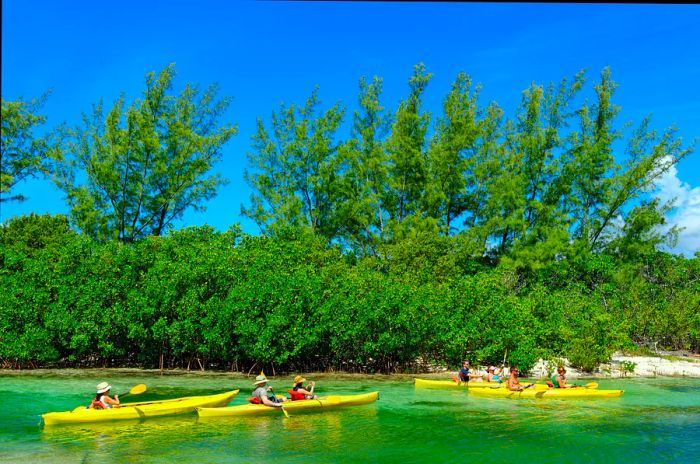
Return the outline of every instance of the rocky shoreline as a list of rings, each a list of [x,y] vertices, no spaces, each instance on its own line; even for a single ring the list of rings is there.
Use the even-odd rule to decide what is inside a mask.
[[[626,355],[621,353],[615,353],[612,357],[610,362],[601,364],[595,372],[581,372],[566,364],[568,378],[573,378],[583,377],[610,378],[659,377],[689,377],[700,378],[700,356],[696,355],[680,356],[669,355],[647,356]],[[530,377],[543,378],[548,376],[551,365],[541,359],[530,372]]]

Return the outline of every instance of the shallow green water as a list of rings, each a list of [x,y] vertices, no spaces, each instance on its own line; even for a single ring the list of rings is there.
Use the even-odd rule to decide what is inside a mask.
[[[0,422],[0,462],[140,462],[379,462],[426,462],[482,460],[549,463],[574,462],[689,462],[700,459],[700,379],[628,379],[599,381],[599,388],[623,388],[626,394],[619,398],[591,400],[517,399],[470,397],[466,391],[415,389],[411,377],[314,376],[319,394],[350,394],[378,390],[381,396],[377,403],[349,409],[271,417],[197,419],[196,415],[86,426],[40,427],[40,413],[70,409],[89,401],[95,384],[107,380],[119,391],[126,391],[136,383],[146,383],[150,389],[137,399],[157,399],[216,393],[238,387],[242,391],[231,404],[242,404],[250,391],[250,378],[224,374],[202,374],[164,375],[139,371],[44,371],[0,372],[0,403],[4,409]],[[288,387],[289,377],[273,379],[271,383],[281,393]]]

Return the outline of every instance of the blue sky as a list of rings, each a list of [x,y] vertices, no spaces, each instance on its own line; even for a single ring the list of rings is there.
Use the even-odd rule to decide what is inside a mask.
[[[481,104],[495,100],[512,116],[524,89],[534,82],[545,84],[587,69],[585,95],[591,95],[591,86],[604,66],[609,65],[619,86],[614,101],[622,107],[618,120],[638,122],[651,112],[652,126],[660,130],[675,124],[686,143],[700,136],[700,59],[700,5],[363,2],[149,1],[124,0],[120,2],[4,0],[2,6],[2,98],[31,98],[53,89],[43,109],[50,126],[64,122],[74,124],[102,98],[109,107],[122,91],[129,101],[141,95],[145,74],[176,62],[176,91],[188,82],[220,85],[221,94],[235,98],[224,119],[237,124],[240,132],[224,149],[224,159],[217,167],[230,181],[208,205],[205,213],[188,212],[178,226],[208,223],[221,231],[239,221],[247,232],[258,233],[256,225],[238,214],[251,193],[242,176],[257,116],[268,120],[281,103],[301,103],[318,84],[323,108],[342,100],[350,114],[356,105],[359,77],[381,76],[384,80],[383,106],[392,109],[407,93],[407,81],[415,64],[422,61],[433,75],[425,96],[426,109],[436,114],[458,72],[465,71],[482,87]],[[669,217],[670,222],[686,227],[676,251],[689,254],[700,246],[700,144],[696,150],[658,183],[661,198],[678,197],[678,207]],[[17,187],[29,200],[1,204],[0,220],[31,212],[68,213],[62,194],[46,181],[30,181]]]

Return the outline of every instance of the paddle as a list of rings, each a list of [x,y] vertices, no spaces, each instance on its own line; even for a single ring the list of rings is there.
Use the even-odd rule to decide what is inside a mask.
[[[283,414],[284,412],[285,417],[289,418],[289,415],[285,408],[283,403],[281,403],[281,407]],[[276,398],[276,396],[272,387],[273,386],[268,386],[268,391],[272,392],[272,393]],[[264,377],[265,377],[264,371],[261,370],[261,371],[260,375]]]
[[[285,417],[289,418],[290,417],[288,413],[284,407],[284,403],[280,402],[282,411],[284,413]],[[270,386],[269,385],[268,390],[273,394],[276,398],[276,396],[272,387]]]
[[[572,385],[572,388],[596,388],[598,387],[598,383],[596,382],[591,382],[584,385]]]
[[[123,397],[121,398],[130,394],[133,395],[137,395],[143,393],[147,390],[147,386],[144,384],[138,384],[134,386],[127,392],[118,396]],[[88,409],[91,407],[89,406],[85,407],[83,406],[79,406],[74,409],[73,412],[78,411],[84,409]]]
[[[520,388],[516,390],[511,390],[512,391],[516,392],[518,391],[522,391],[528,388],[534,387],[537,384],[533,383],[529,383],[529,384]],[[503,387],[499,385],[495,385],[495,386],[488,387],[492,389],[504,388],[505,387]],[[510,390],[510,387],[509,389],[507,385],[506,386],[505,388],[507,388]]]

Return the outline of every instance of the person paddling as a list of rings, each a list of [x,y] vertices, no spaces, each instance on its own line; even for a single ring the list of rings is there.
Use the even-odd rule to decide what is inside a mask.
[[[272,387],[267,385],[267,378],[263,375],[258,375],[254,384],[254,389],[251,398],[249,398],[250,403],[261,404],[272,407],[282,407],[283,405],[280,399],[277,398],[272,391]]]
[[[513,365],[510,369],[510,376],[508,380],[506,385],[509,390],[514,391],[521,391],[534,385],[534,382],[527,385],[523,385],[519,382],[518,377],[519,369]]]
[[[98,409],[107,409],[116,406],[120,405],[119,396],[118,394],[115,394],[113,399],[108,395],[112,387],[106,382],[100,382],[96,387],[96,395],[90,406],[91,408]]]
[[[311,381],[305,388],[302,383],[306,382],[306,379],[299,375],[294,378],[293,383],[294,385],[292,389],[288,390],[292,401],[308,399],[313,399],[318,398],[313,392],[315,386],[315,382]]]
[[[486,380],[489,382],[499,382],[499,383],[503,381],[501,375],[496,374],[495,371],[496,370],[495,366],[489,366],[487,369],[487,373]]]
[[[464,360],[462,368],[459,371],[458,376],[459,374],[459,381],[464,382],[468,382],[470,379],[470,365],[468,360]]]
[[[567,385],[566,380],[566,371],[564,366],[558,366],[556,375],[555,373],[551,378],[551,381],[555,389],[556,388],[573,388],[578,385]]]

